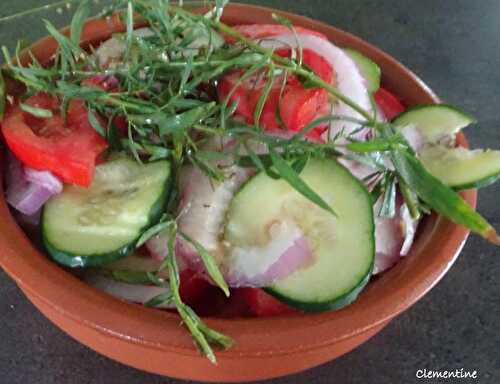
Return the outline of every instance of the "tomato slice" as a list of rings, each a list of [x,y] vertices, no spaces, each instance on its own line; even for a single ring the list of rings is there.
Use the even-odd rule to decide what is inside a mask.
[[[196,304],[202,295],[211,285],[206,279],[202,277],[190,270],[184,270],[180,275],[180,284],[179,291],[182,301],[191,306]]]
[[[82,86],[99,88],[105,91],[110,91],[117,90],[119,86],[119,80],[113,76],[101,75],[96,75],[88,78],[82,81]]]
[[[253,288],[240,288],[240,296],[247,304],[251,313],[256,316],[262,317],[267,316],[273,316],[296,313],[294,309],[281,302],[261,289]]]
[[[260,118],[259,122],[259,126],[269,130],[279,129],[280,127],[276,118],[276,115],[279,104],[280,96],[280,88],[273,88],[269,93],[265,102]],[[249,101],[250,110],[255,111],[259,100],[262,94],[262,89],[261,89],[250,92]],[[252,115],[252,123],[254,119]]]
[[[218,87],[218,92],[219,100],[224,101],[232,90],[233,92],[229,99],[228,107],[237,101],[238,103],[235,113],[245,118],[245,121],[250,124],[253,124],[253,112],[249,104],[249,92],[251,88],[246,84],[242,84],[234,88],[243,74],[243,71],[236,71],[227,75],[223,78],[221,80]]]
[[[318,111],[328,102],[328,94],[324,89],[316,88],[306,89],[300,86],[298,86],[286,90],[279,102],[280,106],[280,113],[285,126],[291,131],[295,132],[299,131],[305,127],[318,115]]]
[[[302,51],[302,62],[317,75],[327,83],[333,83],[335,80],[335,74],[333,69],[329,62],[323,56],[308,48],[304,48]],[[274,51],[274,53],[280,56],[289,58],[292,54],[292,50],[289,48],[281,48]],[[298,56],[298,50],[294,53]]]
[[[90,185],[95,168],[96,159],[107,147],[107,143],[93,128],[88,119],[87,111],[83,100],[70,100],[66,125],[59,111],[60,101],[56,98],[43,93],[39,93],[25,100],[25,104],[35,107],[51,110],[53,115],[50,119],[38,118],[21,110],[19,106],[12,108],[8,113],[2,124],[2,131],[9,148],[24,164],[35,169],[51,171],[65,182],[82,186]]]
[[[374,95],[374,98],[376,103],[382,111],[386,119],[390,121],[395,117],[406,110],[406,108],[398,98],[393,94],[384,88],[381,87]]]
[[[269,131],[285,128],[293,133],[299,131],[315,119],[328,113],[328,94],[325,90],[318,88],[306,88],[295,76],[289,75],[282,92],[283,77],[279,76],[274,80],[271,90],[264,105],[259,124],[263,128]],[[230,99],[231,103],[239,101],[235,114],[241,116],[249,124],[254,124],[254,114],[256,107],[266,83],[266,78],[262,73],[256,74],[235,88],[236,84],[243,74],[243,71],[235,71],[225,76],[221,81],[218,88],[219,98],[224,99],[234,89],[233,93]],[[306,65],[325,81],[329,83],[335,83],[335,74],[330,64],[324,57],[309,49],[305,48],[302,53],[303,57],[303,63]],[[315,132],[311,132],[306,136],[314,140],[319,140],[324,128],[318,127]],[[275,53],[283,57],[289,57],[293,54],[290,48],[276,49]],[[266,35],[276,26],[265,26],[258,32]],[[278,111],[281,118],[281,123],[277,117]]]

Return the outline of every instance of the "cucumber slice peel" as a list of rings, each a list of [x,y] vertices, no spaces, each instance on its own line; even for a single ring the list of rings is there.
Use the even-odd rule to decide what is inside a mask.
[[[446,104],[434,104],[430,105],[425,105],[414,107],[402,113],[393,120],[393,123],[401,128],[410,125],[415,126],[428,143],[438,143],[442,138],[451,137],[454,139],[456,134],[464,128],[476,122],[474,117],[451,106]]]
[[[453,148],[448,148],[441,146],[430,146],[423,149],[419,155],[420,159],[429,172],[449,186],[459,190],[484,187],[493,183],[500,177],[500,151],[494,150],[469,150],[461,147]]]
[[[42,232],[44,245],[51,257],[61,264],[70,267],[94,267],[103,265],[125,257],[134,251],[138,239],[145,230],[158,221],[163,213],[171,188],[169,162],[161,161],[142,165],[128,158],[120,158],[98,166],[91,186],[87,189],[74,186],[66,186],[62,193],[54,197],[45,205],[42,216]]]
[[[354,61],[362,75],[366,81],[369,92],[374,93],[380,88],[381,78],[381,70],[379,66],[373,61],[358,51],[348,48],[344,50],[350,57]]]

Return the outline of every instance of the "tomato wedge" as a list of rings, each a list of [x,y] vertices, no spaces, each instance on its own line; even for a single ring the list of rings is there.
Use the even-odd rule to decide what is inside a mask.
[[[230,95],[228,106],[231,106],[232,104],[237,102],[236,114],[243,117],[248,124],[253,124],[253,112],[250,106],[249,99],[251,87],[248,81],[238,86],[237,85],[239,80],[243,74],[243,71],[238,70],[230,73],[223,78],[221,80],[218,87],[218,96],[221,101],[225,101],[228,95],[232,92],[231,97]]]
[[[211,284],[206,279],[202,277],[190,270],[184,270],[180,275],[180,284],[179,291],[181,298],[186,304],[191,305],[195,305],[205,291],[211,287]]]
[[[294,309],[281,302],[261,289],[253,288],[241,288],[240,291],[241,296],[248,306],[252,314],[259,317],[270,316],[275,316],[296,313]]]
[[[296,132],[307,126],[307,124],[314,120],[323,105],[328,104],[328,95],[325,90],[317,88],[306,89],[302,87],[296,87],[291,89],[287,89],[280,100],[280,111],[282,119],[286,127],[291,131]]]
[[[259,121],[259,126],[263,127],[267,130],[279,129],[280,127],[276,118],[277,110],[279,106],[280,94],[280,88],[273,88],[269,93],[265,102]],[[249,106],[251,111],[255,111],[259,100],[262,94],[262,89],[258,89],[250,92],[249,101]],[[251,123],[255,122],[252,114]]]
[[[282,90],[283,77],[279,76],[275,79],[265,102],[259,122],[259,126],[269,131],[284,129],[293,132],[299,131],[312,121],[319,117],[327,114],[329,109],[328,94],[325,90],[318,88],[306,88],[294,75],[289,75],[286,79],[286,83]],[[231,103],[238,101],[238,105],[236,109],[236,115],[241,117],[249,124],[254,124],[254,113],[265,88],[266,80],[264,73],[258,73],[242,83],[238,84],[244,72],[236,71],[225,76],[221,81],[218,88],[219,97],[222,101],[229,93],[233,92],[230,98]],[[332,67],[326,59],[312,50],[305,48],[302,53],[303,63],[307,66],[325,81],[329,83],[335,83],[335,74]],[[318,140],[325,128],[317,127],[306,136]],[[274,51],[278,55],[285,57],[291,57],[293,51],[287,47]],[[281,119],[277,118],[278,114]]]
[[[402,103],[396,96],[387,90],[381,87],[374,95],[374,98],[376,103],[382,111],[386,119],[390,121],[395,117],[406,110],[405,106]]]
[[[302,51],[302,62],[317,75],[327,83],[333,83],[335,79],[335,74],[331,65],[325,58],[314,51],[305,47]],[[292,50],[289,48],[282,48],[275,50],[274,54],[284,57],[290,58],[292,55]],[[299,54],[298,50],[294,50],[297,58]]]
[[[52,111],[53,116],[49,118],[38,118],[24,111],[18,105],[11,109],[2,123],[2,131],[8,146],[18,159],[31,168],[50,171],[67,183],[83,186],[90,185],[95,168],[96,159],[107,147],[107,143],[93,128],[88,119],[88,114],[83,100],[71,100],[68,107],[66,125],[59,111],[60,99],[44,93],[39,93],[24,101],[27,105]]]

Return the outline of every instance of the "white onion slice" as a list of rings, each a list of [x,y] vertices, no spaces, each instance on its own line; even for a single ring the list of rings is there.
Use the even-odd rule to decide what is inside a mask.
[[[337,87],[340,92],[355,102],[366,111],[370,112],[372,108],[365,80],[359,71],[355,63],[344,51],[327,40],[313,35],[298,34],[298,41],[293,34],[289,33],[272,37],[272,38],[261,42],[262,46],[269,49],[277,49],[282,47],[297,48],[299,42],[303,48],[311,49],[322,56],[328,61],[336,73]],[[331,123],[330,138],[334,137],[343,130],[345,134],[349,134],[360,126],[352,122],[334,121]],[[363,120],[365,119],[350,107],[343,103],[339,102],[334,108],[335,114],[346,117]],[[365,134],[360,131],[359,135]],[[358,138],[357,134],[353,137]]]
[[[94,273],[92,274],[87,274],[84,279],[87,283],[95,288],[108,294],[116,298],[123,300],[140,304],[144,304],[160,294],[164,294],[168,292],[168,288],[155,286],[130,284],[116,281],[112,279]],[[156,307],[158,308],[173,308],[172,304],[167,305],[163,304]]]

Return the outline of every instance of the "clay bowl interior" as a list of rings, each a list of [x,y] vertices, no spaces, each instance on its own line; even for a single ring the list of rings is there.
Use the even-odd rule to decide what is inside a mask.
[[[234,337],[237,343],[231,350],[218,353],[218,366],[212,365],[195,350],[190,337],[175,314],[119,301],[88,286],[40,253],[16,223],[7,206],[2,194],[0,200],[0,264],[41,312],[67,333],[89,347],[113,359],[140,369],[172,377],[208,381],[246,381],[270,378],[297,372],[331,360],[351,350],[378,332],[393,318],[411,306],[439,281],[455,260],[468,234],[466,230],[434,215],[424,221],[411,253],[393,268],[371,282],[356,302],[342,310],[329,313],[267,318],[223,319],[212,318],[206,319],[210,326]],[[231,3],[226,9],[222,20],[229,24],[260,23],[272,23],[271,12],[285,16],[295,24],[322,32],[337,45],[352,47],[372,58],[382,69],[384,86],[401,97],[407,105],[433,103],[439,101],[432,91],[415,75],[388,55],[358,38],[328,25],[304,17],[266,8]],[[82,46],[95,45],[124,28],[115,17],[108,21],[91,21],[85,26],[82,36]],[[52,39],[44,38],[32,46],[33,54],[43,62],[47,62],[57,47]],[[474,207],[477,193],[471,190],[462,195]],[[466,145],[465,137],[459,136],[459,145]]]

